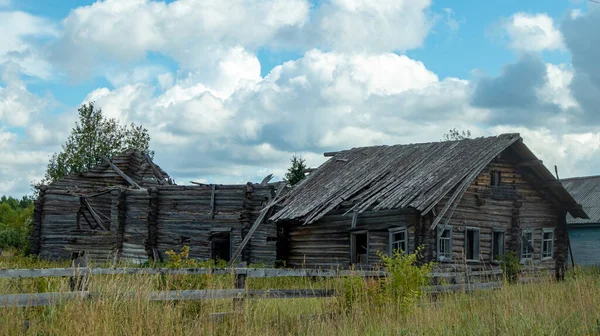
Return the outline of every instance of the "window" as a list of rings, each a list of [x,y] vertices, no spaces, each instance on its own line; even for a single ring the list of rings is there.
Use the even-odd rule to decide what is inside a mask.
[[[493,186],[499,186],[501,183],[501,172],[499,171],[491,171],[490,176],[490,185]]]
[[[217,261],[220,260],[229,261],[231,257],[231,236],[230,232],[212,232],[211,235],[211,258]]]
[[[494,230],[492,233],[492,260],[496,260],[500,259],[500,257],[504,255],[505,241],[505,234],[503,230]]]
[[[553,258],[554,233],[554,229],[550,229],[544,228],[542,234],[542,259],[549,259]]]
[[[446,227],[438,230],[438,235],[437,254],[439,260],[452,260],[452,227]]]
[[[473,261],[477,261],[481,258],[479,256],[480,254],[480,249],[479,228],[466,228],[465,233],[465,256],[466,260]]]
[[[521,254],[520,256],[521,260],[525,260],[532,259],[534,250],[533,244],[534,245],[533,231],[527,230],[529,231],[523,231],[521,237]]]
[[[368,264],[368,232],[358,232],[351,234],[351,263],[356,264]]]
[[[390,230],[389,235],[389,254],[392,254],[394,250],[400,250],[408,253],[407,245],[408,247],[408,237],[406,228],[395,228]]]

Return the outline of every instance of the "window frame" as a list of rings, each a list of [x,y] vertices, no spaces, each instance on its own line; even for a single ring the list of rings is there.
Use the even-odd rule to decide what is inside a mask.
[[[480,233],[480,228],[478,227],[465,227],[464,232],[464,257],[467,262],[480,262],[481,260],[481,253],[480,240],[481,242]],[[473,231],[477,233],[476,236],[476,241],[473,242],[474,246],[473,256],[477,258],[475,259],[468,259],[467,256],[468,231]]]
[[[369,231],[367,230],[360,230],[358,231],[354,231],[350,233],[350,264],[353,265],[365,265],[369,263],[370,244],[369,243]],[[356,260],[356,236],[358,235],[362,235],[365,234],[367,243],[366,250],[366,259],[365,263],[358,263]]]
[[[490,186],[495,187],[500,186],[502,183],[502,172],[498,170],[491,170],[490,173]]]
[[[555,229],[553,228],[543,228],[542,230],[541,243],[541,255],[540,253],[541,260],[550,260],[554,259],[554,253]],[[551,233],[552,238],[551,241],[551,247],[550,256],[545,256],[545,253],[544,244],[546,240],[543,236],[547,233]]]
[[[436,240],[436,256],[439,261],[452,261],[453,257],[452,256],[452,251],[453,241],[452,237],[453,233],[453,226],[449,225],[447,225],[437,229]],[[449,244],[449,253],[448,251],[449,256],[442,256],[441,253],[441,241],[444,231],[449,230],[450,233],[448,238],[442,238],[446,240],[448,240]]]
[[[404,252],[408,254],[409,250],[408,228],[405,226],[401,227],[397,227],[391,228],[389,230],[388,252],[389,256],[393,254],[393,243],[400,240],[394,240],[394,235],[398,233],[403,232],[404,234],[404,244],[406,248]]]
[[[520,250],[519,257],[521,262],[533,260],[535,252],[535,237],[534,230],[532,229],[525,229],[521,231],[520,238]],[[531,245],[533,247],[531,252],[531,256],[529,257],[524,257],[524,249],[526,246],[524,243],[524,239],[528,241]],[[525,234],[531,234],[531,241],[527,240],[525,236]]]
[[[504,229],[500,229],[496,228],[492,230],[491,252],[491,261],[499,261],[499,257],[503,256],[506,252],[506,230]],[[497,256],[495,253],[496,246],[495,241],[495,235],[498,234],[502,234],[502,240],[501,251]]]

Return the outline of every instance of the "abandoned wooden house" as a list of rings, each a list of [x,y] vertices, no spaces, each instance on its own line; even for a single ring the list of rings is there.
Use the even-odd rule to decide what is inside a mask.
[[[82,174],[68,176],[40,188],[34,211],[34,228],[31,238],[32,251],[47,259],[67,259],[74,253],[86,252],[89,257],[98,261],[126,260],[135,262],[163,258],[166,251],[173,250],[178,251],[184,246],[189,246],[191,258],[229,260],[234,250],[238,248],[245,234],[260,215],[260,211],[275,195],[275,184],[215,185],[204,184],[190,185],[175,185],[166,173],[146,155],[136,150],[129,150]],[[253,263],[261,262],[274,263],[276,256],[275,226],[262,225],[253,234],[241,256],[241,260]]]
[[[584,266],[600,266],[600,176],[589,176],[564,179],[560,180],[564,186],[572,195],[576,201],[582,204],[584,210],[590,218],[589,219],[575,218],[569,214],[567,217],[567,224],[570,242],[570,246],[575,265]]]
[[[508,251],[514,251],[529,268],[563,272],[567,247],[567,238],[565,222],[567,212],[575,218],[588,218],[581,207],[527,147],[518,134],[504,134],[499,136],[464,140],[402,145],[365,147],[324,154],[331,158],[281,198],[281,209],[271,218],[281,230],[278,255],[291,267],[323,268],[356,266],[366,268],[375,267],[381,260],[377,252],[388,253],[397,248],[411,253],[422,244],[425,261],[437,261],[443,270],[476,270],[500,268],[498,259]]]

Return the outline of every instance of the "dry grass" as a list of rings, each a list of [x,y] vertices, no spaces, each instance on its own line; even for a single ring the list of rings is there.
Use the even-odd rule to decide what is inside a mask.
[[[183,288],[231,288],[233,277],[225,276],[214,277],[202,276],[172,277],[148,276],[97,276],[91,278],[90,290],[106,293],[102,298],[84,301],[69,301],[57,306],[33,308],[1,308],[0,333],[6,335],[22,335],[25,321],[29,323],[28,335],[232,335],[421,335],[600,335],[600,276],[592,272],[580,273],[576,280],[572,275],[564,282],[545,281],[540,283],[507,286],[499,290],[478,292],[472,294],[456,293],[423,298],[410,311],[404,311],[394,304],[382,305],[373,304],[367,295],[348,312],[342,309],[342,298],[277,300],[255,299],[245,301],[243,307],[221,321],[210,321],[209,314],[216,312],[233,311],[231,300],[218,300],[198,302],[149,302],[146,295],[151,290]],[[339,288],[344,279],[318,280],[285,278],[281,279],[248,279],[248,288]],[[35,289],[38,279],[22,279],[21,289]],[[65,280],[59,280],[51,290],[69,290]],[[6,293],[6,282],[0,282],[0,288]],[[131,291],[138,293],[134,298],[125,295]],[[17,286],[13,284],[10,290],[17,293]]]

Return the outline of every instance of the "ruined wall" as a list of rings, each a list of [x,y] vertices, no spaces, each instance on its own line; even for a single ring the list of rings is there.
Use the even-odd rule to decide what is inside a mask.
[[[201,185],[187,186],[163,185],[140,189],[129,189],[122,187],[100,188],[89,192],[85,200],[102,219],[106,230],[95,226],[95,222],[79,196],[74,195],[62,188],[51,187],[43,190],[36,204],[32,244],[41,257],[49,259],[68,259],[72,252],[85,251],[93,259],[99,261],[126,260],[140,263],[154,257],[165,259],[165,252],[171,250],[180,251],[183,246],[189,246],[191,258],[206,259],[215,257],[215,241],[220,240],[222,245],[225,235],[229,237],[229,256],[235,251],[262,209],[274,197],[274,186],[249,185]],[[256,231],[242,254],[242,261],[272,265],[276,258],[276,229],[273,223],[262,223]]]

